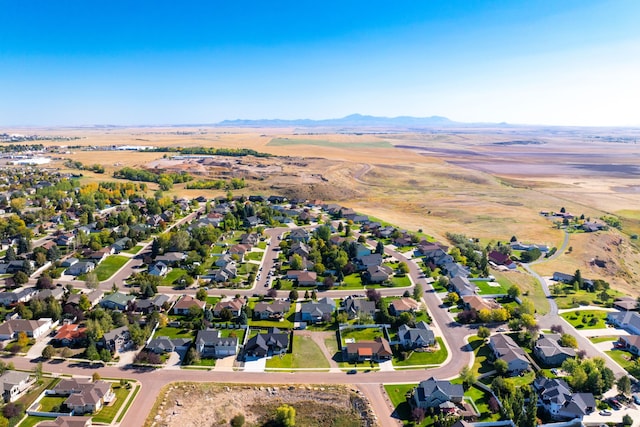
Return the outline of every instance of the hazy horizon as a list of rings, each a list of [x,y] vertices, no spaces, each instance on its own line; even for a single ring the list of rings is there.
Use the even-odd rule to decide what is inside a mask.
[[[634,109],[640,96],[640,30],[635,19],[640,15],[640,3],[630,1],[580,0],[527,2],[523,1],[384,2],[369,1],[306,3],[287,1],[272,3],[249,1],[224,3],[197,1],[186,6],[167,1],[111,2],[100,5],[76,1],[61,3],[38,0],[29,3],[11,2],[2,6],[7,18],[0,29],[0,84],[3,102],[0,106],[0,127],[141,126],[217,123],[237,119],[334,119],[356,113],[375,116],[446,117],[456,122],[556,126],[637,127],[640,121]]]

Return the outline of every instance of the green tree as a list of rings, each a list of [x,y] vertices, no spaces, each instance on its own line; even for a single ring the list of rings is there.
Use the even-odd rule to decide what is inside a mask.
[[[417,301],[420,301],[422,297],[423,292],[423,288],[421,284],[417,283],[416,283],[413,290],[413,299]]]
[[[86,273],[85,279],[85,283],[87,288],[92,289],[97,289],[99,285],[99,280],[98,282],[97,274],[93,271]]]
[[[484,326],[480,326],[478,329],[477,335],[479,338],[484,339],[488,338],[491,334],[491,333],[490,329]]]
[[[398,266],[398,270],[400,273],[405,275],[409,273],[409,268],[406,262],[400,262]]]
[[[231,321],[233,318],[233,313],[229,308],[225,307],[220,312],[220,319],[226,322]]]
[[[468,388],[472,385],[477,381],[477,377],[474,371],[467,366],[463,367],[459,374],[464,386]]]
[[[297,301],[299,297],[299,294],[297,290],[291,290],[289,294],[289,299],[292,301]]]
[[[302,257],[298,254],[293,254],[290,264],[292,270],[301,270],[302,268]]]
[[[561,346],[566,347],[577,348],[578,344],[577,340],[574,336],[565,333],[561,335],[561,339],[560,342]]]
[[[55,354],[55,351],[52,345],[46,345],[42,352],[42,358],[48,360],[52,358]]]
[[[85,312],[91,308],[91,303],[88,298],[86,294],[82,293],[80,297],[78,307],[84,312]]]
[[[518,286],[517,285],[513,285],[509,287],[507,291],[507,294],[513,301],[521,295],[521,292]]]
[[[633,418],[628,414],[626,414],[623,416],[622,423],[624,426],[631,426],[633,423]]]
[[[626,396],[630,395],[631,391],[631,383],[630,378],[626,375],[622,375],[616,382],[616,386],[619,392],[620,393]]]
[[[494,363],[494,367],[495,369],[497,374],[501,376],[505,376],[508,372],[508,363],[505,361],[501,359],[497,359]]]
[[[29,279],[28,275],[22,271],[19,271],[14,274],[13,279],[14,283],[17,285],[22,285],[27,283]]]
[[[276,409],[276,421],[279,426],[286,427],[295,427],[295,422],[296,412],[295,408],[287,404],[283,404]]]
[[[196,299],[200,300],[201,301],[206,301],[208,295],[207,291],[203,288],[200,288],[196,293]]]

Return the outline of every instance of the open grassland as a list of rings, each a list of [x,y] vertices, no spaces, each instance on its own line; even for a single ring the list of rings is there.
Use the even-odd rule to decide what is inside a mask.
[[[186,170],[208,176],[229,172],[245,178],[248,186],[234,194],[273,193],[339,203],[413,231],[420,229],[442,241],[446,231],[459,232],[488,241],[506,241],[514,234],[522,241],[560,246],[563,232],[555,228],[550,220],[538,215],[540,210],[558,210],[562,207],[595,220],[609,211],[621,216],[623,231],[611,233],[622,242],[575,234],[571,236],[572,253],[560,255],[555,261],[535,266],[543,274],[580,268],[585,277],[602,278],[629,294],[638,295],[640,271],[640,254],[637,249],[638,242],[628,240],[631,234],[640,232],[640,188],[633,144],[615,143],[593,137],[593,133],[605,136],[625,134],[634,130],[602,129],[588,131],[570,128],[554,133],[537,128],[452,129],[421,133],[386,131],[380,134],[332,133],[328,130],[305,132],[288,128],[249,129],[202,126],[197,128],[160,127],[156,128],[46,129],[37,133],[81,136],[69,146],[144,145],[162,147],[184,147],[249,148],[283,157],[265,158],[232,158],[242,163],[231,171],[220,166],[204,167],[196,162],[185,166]],[[165,153],[143,153],[107,151],[85,151],[72,147],[69,154],[58,154],[87,164],[100,163],[107,169],[103,175],[82,171],[85,182],[110,179],[114,170],[123,166],[145,167],[161,164]],[[172,196],[222,196],[227,191],[185,190],[181,183],[168,193]],[[590,269],[589,261],[597,256],[611,256],[613,267],[602,270]],[[51,163],[53,167],[61,167],[62,160]],[[56,145],[60,142],[44,142],[44,145]],[[148,184],[151,193],[158,187]]]

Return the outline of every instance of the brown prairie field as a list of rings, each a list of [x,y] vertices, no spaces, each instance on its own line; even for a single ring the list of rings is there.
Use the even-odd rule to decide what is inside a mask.
[[[68,145],[104,147],[111,145],[142,145],[162,147],[186,147],[247,148],[276,155],[270,158],[241,157],[179,162],[164,158],[168,153],[69,150],[71,154],[60,154],[53,166],[61,167],[65,157],[87,164],[100,163],[107,169],[103,176],[84,171],[85,180],[109,180],[113,171],[123,166],[191,172],[201,179],[244,177],[248,186],[236,193],[277,194],[336,202],[410,230],[421,230],[443,240],[445,232],[457,232],[486,240],[505,241],[515,234],[521,241],[560,246],[564,234],[538,212],[566,210],[595,220],[606,214],[617,214],[623,222],[623,230],[570,235],[572,251],[551,262],[535,266],[543,275],[558,271],[572,272],[579,268],[596,278],[601,277],[635,295],[640,292],[637,274],[640,270],[640,259],[637,243],[629,237],[640,230],[640,151],[637,147],[638,130],[570,128],[528,128],[524,127],[439,129],[418,132],[393,129],[375,129],[357,133],[310,129],[288,129],[224,128],[203,126],[191,128],[90,128],[43,130],[37,133],[82,137]],[[222,195],[224,191],[185,190],[182,184],[174,186],[173,195]],[[590,261],[596,257],[608,259],[606,269],[591,266]],[[44,145],[60,145],[53,141]]]

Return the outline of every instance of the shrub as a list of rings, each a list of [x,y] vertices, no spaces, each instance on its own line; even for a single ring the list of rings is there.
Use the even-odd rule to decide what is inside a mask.
[[[230,423],[231,427],[241,427],[243,426],[245,422],[245,418],[244,415],[240,414],[238,414],[232,418]]]

